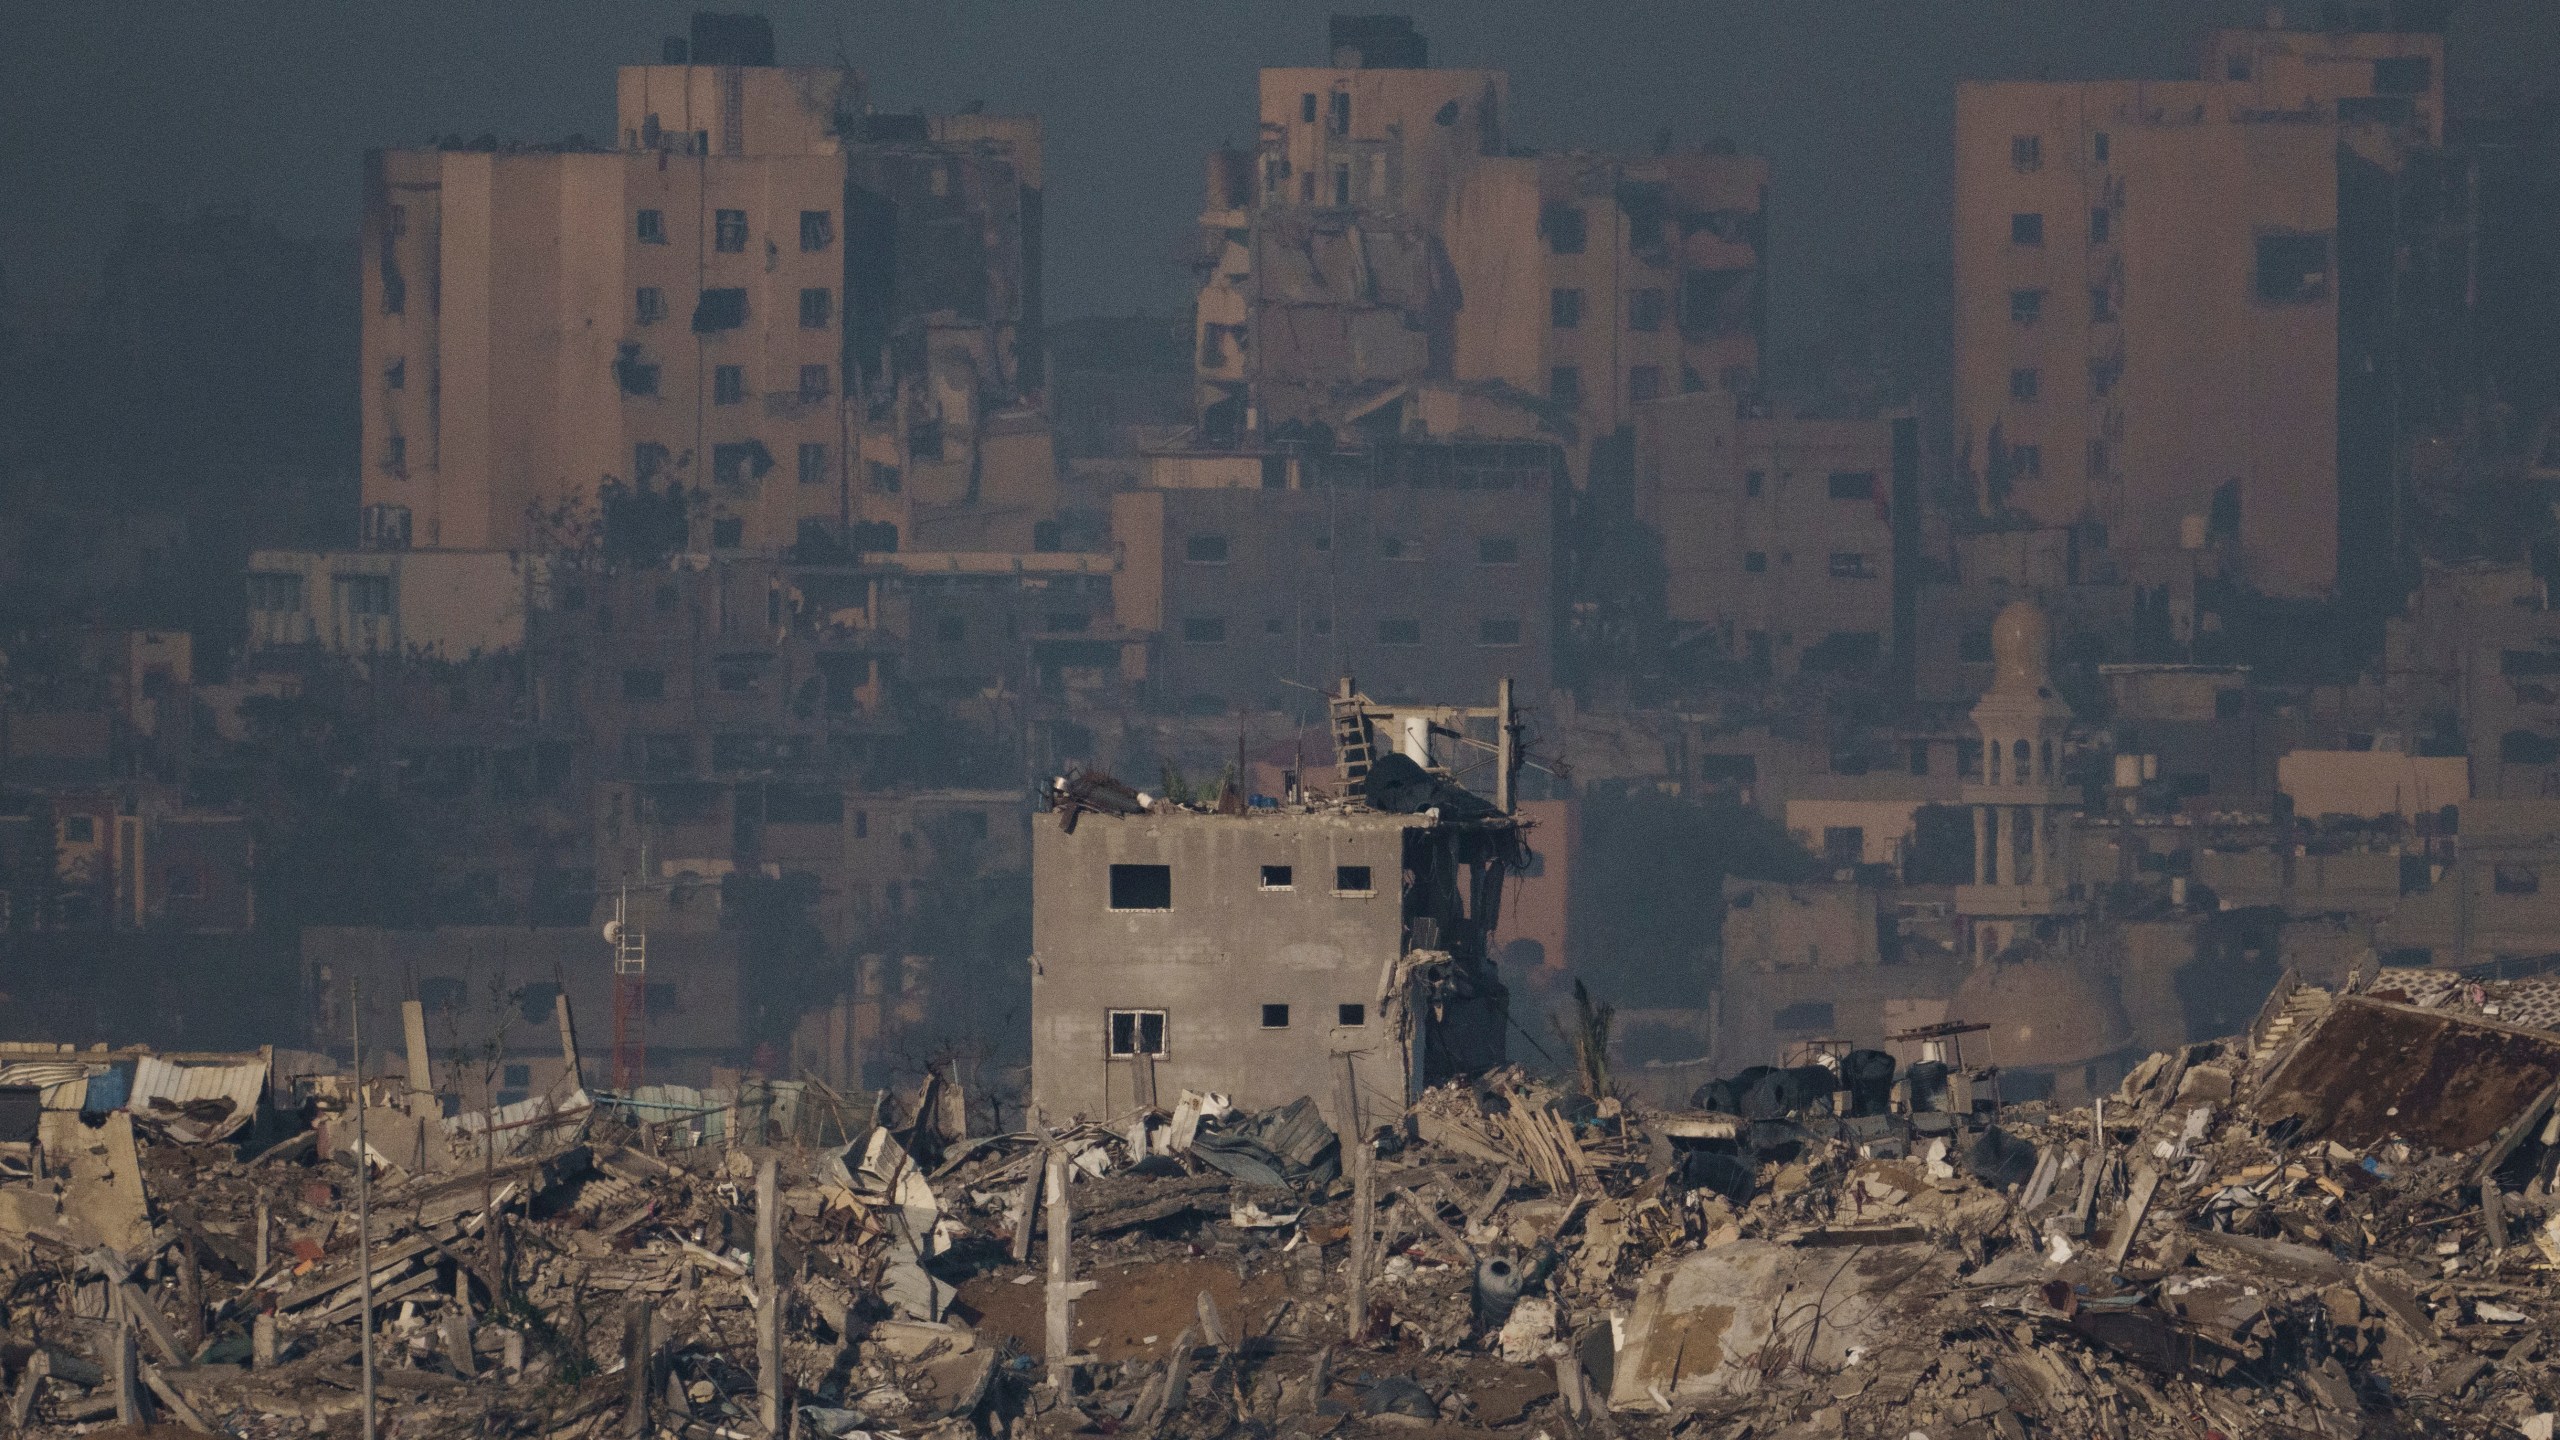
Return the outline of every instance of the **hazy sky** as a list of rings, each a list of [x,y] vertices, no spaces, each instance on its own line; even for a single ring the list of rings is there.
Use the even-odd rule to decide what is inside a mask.
[[[295,233],[353,235],[364,148],[420,144],[443,132],[534,139],[611,133],[614,65],[653,61],[662,35],[683,32],[692,5],[505,0],[221,3],[92,1],[13,10],[0,72],[0,265],[19,309],[74,305],[95,286],[98,250],[131,201],[181,208],[245,200]],[[1773,320],[1801,325],[1829,270],[1943,255],[1953,84],[1962,78],[2186,75],[2205,26],[2256,21],[2266,7],[2251,0],[1696,0],[1655,3],[1480,0],[1407,6],[1430,38],[1434,63],[1510,70],[1516,138],[1533,146],[1644,149],[1665,126],[1682,145],[1721,135],[1773,160]],[[1046,121],[1050,315],[1177,308],[1188,293],[1178,240],[1198,206],[1202,151],[1253,134],[1256,67],[1322,63],[1327,5],[1278,0],[992,0],[831,4],[789,0],[768,5],[784,63],[851,59],[884,109],[949,109],[982,98],[990,110],[1036,112]],[[2451,41],[2456,111],[2523,86],[2560,87],[2560,0],[2467,0]]]

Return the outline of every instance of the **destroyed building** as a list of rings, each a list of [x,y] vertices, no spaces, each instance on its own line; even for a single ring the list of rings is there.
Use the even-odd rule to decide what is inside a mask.
[[[1353,1114],[1392,1113],[1437,1080],[1501,1063],[1508,1012],[1492,949],[1507,875],[1527,859],[1524,829],[1508,810],[1456,784],[1449,752],[1468,748],[1468,719],[1498,717],[1496,733],[1509,735],[1508,705],[1483,712],[1374,705],[1345,686],[1331,703],[1341,746],[1332,788],[1303,773],[1284,796],[1248,795],[1232,788],[1197,806],[1139,794],[1099,776],[1064,780],[1034,838],[1032,1106],[1055,1123],[1073,1115],[1098,1120],[1193,1089],[1258,1109],[1308,1095],[1340,1126]],[[1507,737],[1497,753],[1455,757],[1501,770],[1513,757]]]

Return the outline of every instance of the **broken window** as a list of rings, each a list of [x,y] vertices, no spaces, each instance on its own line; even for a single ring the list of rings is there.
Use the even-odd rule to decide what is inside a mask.
[[[1660,367],[1655,365],[1638,365],[1630,368],[1628,375],[1628,398],[1632,403],[1658,398],[1662,392],[1662,372]]]
[[[2502,864],[2494,867],[2493,884],[2496,893],[2511,895],[2532,895],[2539,892],[2539,870],[2527,864]]]
[[[2032,172],[2041,168],[2041,137],[2033,135],[2012,137],[2011,163],[2014,169],[2020,172]]]
[[[737,549],[743,546],[743,517],[715,517],[711,523],[711,546],[715,549]]]
[[[1260,867],[1260,888],[1266,890],[1288,890],[1293,888],[1293,866],[1266,864]]]
[[[1509,565],[1518,563],[1520,556],[1517,538],[1506,536],[1494,537],[1481,537],[1478,543],[1479,565]]]
[[[1338,164],[1333,167],[1333,204],[1338,207],[1351,205],[1351,176],[1350,167],[1346,164]]]
[[[1871,472],[1831,472],[1827,477],[1827,493],[1831,500],[1873,500],[1875,493],[1875,474]]]
[[[633,467],[634,481],[644,484],[660,475],[666,470],[670,456],[668,446],[655,442],[638,442],[634,444]]]
[[[715,249],[725,253],[738,253],[744,250],[747,238],[747,218],[745,210],[719,209],[715,213]]]
[[[1832,552],[1828,557],[1828,573],[1834,578],[1863,579],[1876,577],[1867,554],[1857,552]]]
[[[821,484],[829,478],[828,447],[824,442],[802,442],[797,449],[797,468],[799,483],[804,485]]]
[[[742,288],[720,288],[701,291],[692,324],[696,333],[712,333],[742,327],[747,320],[747,291]]]
[[[831,391],[831,379],[829,367],[824,364],[805,364],[798,368],[798,397],[804,403],[814,403],[824,400]]]
[[[741,403],[744,398],[744,384],[743,367],[738,365],[719,365],[714,368],[713,401],[714,405],[733,405]]]
[[[2089,238],[2092,245],[2110,244],[2112,225],[2112,212],[2104,207],[2095,207],[2090,211]]]
[[[1142,1055],[1160,1059],[1166,1056],[1166,1013],[1158,1010],[1114,1010],[1107,1012],[1108,1053],[1111,1058],[1132,1058]]]
[[[744,485],[748,480],[761,478],[771,467],[770,457],[760,442],[746,441],[714,445],[714,479],[720,484],[733,487]]]
[[[1581,254],[1587,247],[1587,217],[1580,207],[1562,202],[1547,202],[1541,207],[1540,230],[1547,237],[1552,254]]]
[[[1836,867],[1854,866],[1863,862],[1864,848],[1864,827],[1850,826],[1830,826],[1823,829],[1823,854],[1826,862]]]
[[[1772,1029],[1794,1032],[1829,1032],[1835,1025],[1834,1004],[1827,1001],[1802,1001],[1790,1004],[1778,1010],[1771,1020]]]
[[[1301,123],[1312,124],[1316,122],[1318,111],[1318,97],[1312,92],[1304,92],[1301,97]]]
[[[1421,644],[1421,634],[1418,620],[1411,618],[1385,618],[1378,622],[1378,644],[1393,646],[1417,646]]]
[[[1374,894],[1371,867],[1366,865],[1337,865],[1334,891],[1339,894]]]
[[[628,668],[621,672],[621,689],[623,698],[628,701],[653,702],[664,698],[664,672],[656,668]]]
[[[2432,58],[2425,55],[2411,56],[2378,58],[2373,62],[2372,89],[2380,95],[2412,95],[2426,93],[2432,86]]]
[[[1763,493],[1765,482],[1765,472],[1761,470],[1750,470],[1745,473],[1744,480],[1745,496],[1751,498],[1759,498]]]
[[[1749,551],[1743,556],[1743,568],[1746,573],[1764,573],[1767,568],[1767,558],[1764,551]]]
[[[2110,289],[2102,285],[2090,287],[2090,317],[2093,323],[2110,323],[2117,319]]]
[[[1578,329],[1582,310],[1583,292],[1577,288],[1553,288],[1551,292],[1551,327],[1558,329]]]
[[[2110,137],[2106,131],[2093,132],[2092,141],[2092,157],[2095,164],[2104,165],[2109,164],[2110,152]]]
[[[304,576],[292,572],[252,571],[247,579],[251,610],[263,613],[300,613],[304,608]]]
[[[2093,479],[2103,479],[2108,472],[2109,451],[2107,440],[2094,437],[2087,442],[2087,473]]]
[[[1366,1008],[1364,1003],[1340,1003],[1337,1007],[1337,1025],[1343,1027],[1360,1027],[1366,1024]]]
[[[1348,135],[1351,128],[1352,98],[1347,90],[1334,90],[1330,96],[1330,130],[1334,135]]]
[[[342,610],[351,616],[386,617],[392,613],[392,590],[390,577],[386,575],[343,574],[335,577],[342,596]]]
[[[1290,1007],[1286,1004],[1267,1004],[1260,1005],[1261,1027],[1267,1029],[1275,1029],[1288,1028],[1290,1021]]]
[[[636,214],[636,234],[639,244],[667,244],[667,238],[662,211],[655,209],[641,209]]]
[[[1109,907],[1115,910],[1168,910],[1173,906],[1170,865],[1117,863],[1109,866]]]
[[[1521,622],[1515,618],[1484,618],[1479,623],[1479,645],[1494,647],[1509,647],[1521,644],[1522,629]]]
[[[799,293],[799,315],[801,327],[805,329],[826,329],[833,321],[833,293],[825,287],[803,288]]]
[[[1229,560],[1229,541],[1224,535],[1194,535],[1185,540],[1185,560],[1195,564],[1223,564]]]
[[[657,363],[642,360],[639,344],[632,342],[621,342],[613,366],[618,386],[624,394],[632,396],[656,396],[659,392],[661,370]]]
[[[398,434],[392,434],[385,437],[382,468],[395,473],[401,471],[405,465],[405,437]]]
[[[1183,619],[1183,638],[1185,643],[1207,645],[1224,643],[1226,636],[1225,622],[1222,616],[1194,616]]]
[[[2014,246],[2027,247],[2038,247],[2044,243],[2043,216],[2039,213],[2021,213],[2012,214],[2011,242]]]
[[[659,286],[637,287],[634,294],[634,315],[636,324],[645,326],[657,323],[665,317],[666,311],[663,292]]]
[[[2037,478],[2041,476],[2041,450],[2039,444],[2018,444],[2010,448],[2010,469],[2013,476],[2028,478]]]
[[[2014,323],[2025,325],[2035,324],[2040,318],[2044,294],[2042,289],[2017,289],[2010,292],[2011,317]]]
[[[1558,366],[1551,369],[1550,384],[1550,399],[1558,404],[1572,409],[1580,405],[1582,397],[1579,368],[1572,366]]]
[[[2329,248],[2326,234],[2261,234],[2256,241],[2256,298],[2268,303],[2299,303],[2321,300],[2328,292]]]
[[[803,252],[821,251],[829,247],[833,240],[833,217],[830,211],[804,211],[799,216],[800,246]]]
[[[1628,297],[1628,323],[1630,330],[1638,332],[1655,332],[1661,329],[1668,307],[1667,292],[1659,288],[1644,288],[1631,291]]]
[[[2013,401],[2032,402],[2038,398],[2040,387],[2039,371],[2031,368],[2013,368],[2010,374],[2010,393]]]
[[[400,390],[405,387],[405,359],[395,359],[385,367],[384,376],[385,389]]]
[[[2233,81],[2247,81],[2251,76],[2251,57],[2245,54],[2231,54],[2226,57],[2226,78]]]

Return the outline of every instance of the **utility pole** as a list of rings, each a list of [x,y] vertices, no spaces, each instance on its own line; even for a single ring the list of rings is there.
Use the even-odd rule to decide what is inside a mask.
[[[359,1215],[360,1335],[362,1374],[362,1440],[376,1440],[376,1361],[374,1345],[374,1309],[369,1218],[369,1152],[366,1139],[366,1105],[361,1028],[360,982],[351,976],[349,981],[351,1036],[354,1058],[356,1103],[357,1179]]]

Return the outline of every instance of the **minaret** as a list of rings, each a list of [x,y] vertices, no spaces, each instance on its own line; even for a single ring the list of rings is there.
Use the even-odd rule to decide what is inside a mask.
[[[1957,888],[1956,911],[1967,923],[1977,959],[1995,954],[2040,920],[2078,912],[2080,899],[2064,825],[2066,812],[2077,809],[2080,796],[2062,780],[2062,748],[2073,714],[2052,687],[2050,672],[2051,626],[2042,609],[2022,600],[2004,608],[1994,622],[1992,637],[1996,674],[1991,690],[1973,707],[1972,718],[1982,745],[1983,768],[1962,794],[1974,818],[1973,883]]]

